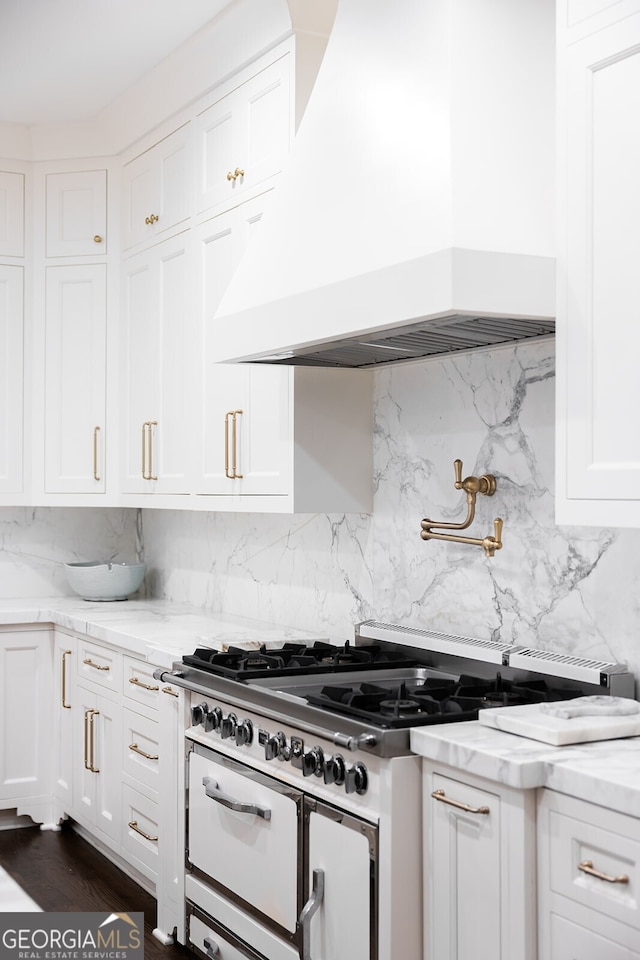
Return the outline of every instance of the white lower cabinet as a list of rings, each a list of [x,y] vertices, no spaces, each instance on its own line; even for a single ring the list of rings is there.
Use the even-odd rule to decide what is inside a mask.
[[[2,732],[0,736],[0,809],[15,808],[19,814],[28,814],[37,822],[49,822],[51,815],[50,773],[51,769],[51,727],[48,721],[51,711],[52,667],[52,647],[51,634],[48,629],[26,627],[0,631],[0,709],[2,713]]]
[[[454,769],[423,761],[423,779],[425,923],[424,958],[431,960],[536,960],[535,881],[535,803],[533,791],[520,791],[464,774]]]
[[[540,793],[538,813],[538,895],[540,960],[638,960],[640,956],[640,824],[637,818],[617,813],[591,803],[544,789]]]
[[[53,776],[54,820],[58,820],[64,816],[65,812],[71,810],[73,802],[74,773],[75,759],[73,743],[74,736],[75,704],[75,681],[77,654],[76,638],[55,629],[53,644],[53,714],[52,718],[54,771]]]
[[[117,699],[79,682],[73,692],[76,701],[74,737],[75,772],[78,776],[72,813],[78,821],[110,846],[118,847],[120,840],[121,770],[120,736],[121,706]]]

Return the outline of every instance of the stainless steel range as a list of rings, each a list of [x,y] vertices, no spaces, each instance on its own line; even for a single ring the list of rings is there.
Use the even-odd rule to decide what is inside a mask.
[[[593,693],[633,696],[633,677],[619,665],[368,621],[357,626],[354,642],[339,646],[321,643],[308,647],[288,643],[277,649],[213,651],[202,647],[156,677],[189,690],[190,724],[185,732],[187,767],[186,934],[191,947],[210,958],[264,960],[415,960],[422,956],[421,813],[420,762],[409,750],[410,729],[417,725],[474,720],[484,707],[568,698]]]

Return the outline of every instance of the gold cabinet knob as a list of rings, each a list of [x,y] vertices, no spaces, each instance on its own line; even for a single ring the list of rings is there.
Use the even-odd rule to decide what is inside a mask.
[[[99,235],[95,235],[92,240],[96,243],[100,243],[103,241],[103,237]]]
[[[245,173],[243,169],[236,167],[233,172],[229,171],[226,176],[228,181],[235,181],[239,177],[244,177]]]
[[[147,225],[151,225],[159,221],[159,216],[154,214],[151,214],[145,218],[145,222]]]

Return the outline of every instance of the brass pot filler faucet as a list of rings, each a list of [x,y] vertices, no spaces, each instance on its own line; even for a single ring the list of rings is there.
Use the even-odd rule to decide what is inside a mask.
[[[433,539],[482,546],[487,557],[493,557],[496,551],[503,547],[501,539],[503,520],[497,517],[494,521],[494,536],[487,536],[483,538],[474,538],[433,531],[437,528],[441,530],[463,530],[469,527],[474,520],[476,498],[478,494],[492,496],[496,489],[496,481],[495,476],[488,474],[478,477],[472,476],[462,479],[463,462],[457,458],[454,462],[455,480],[454,485],[456,489],[463,489],[467,496],[467,519],[461,523],[439,522],[424,518],[421,523],[421,538],[425,540]]]

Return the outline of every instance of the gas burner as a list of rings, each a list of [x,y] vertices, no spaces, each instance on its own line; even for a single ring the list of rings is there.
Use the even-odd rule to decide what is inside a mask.
[[[414,714],[422,710],[422,706],[418,701],[409,699],[391,699],[387,700],[382,700],[379,704],[380,713],[389,714],[396,716],[405,716],[409,714]]]

